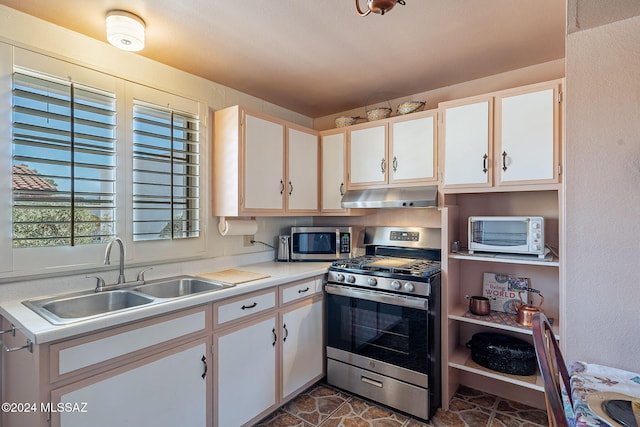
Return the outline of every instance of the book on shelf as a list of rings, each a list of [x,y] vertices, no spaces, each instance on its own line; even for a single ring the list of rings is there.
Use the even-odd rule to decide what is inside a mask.
[[[511,314],[517,314],[516,308],[520,303],[527,304],[528,300],[528,293],[526,290],[530,288],[530,278],[499,273],[485,272],[483,276],[483,296],[490,299],[491,310],[503,312]]]

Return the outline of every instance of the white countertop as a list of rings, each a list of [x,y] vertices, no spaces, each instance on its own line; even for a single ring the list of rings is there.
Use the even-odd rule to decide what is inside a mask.
[[[235,266],[229,268],[270,275],[270,277],[240,284],[229,288],[212,292],[207,292],[169,300],[93,319],[62,325],[54,325],[21,303],[26,298],[4,301],[0,304],[0,314],[11,323],[22,333],[35,344],[41,344],[122,324],[164,314],[169,312],[215,301],[238,295],[268,288],[291,282],[325,274],[330,264],[329,262],[294,262],[290,263],[268,262]],[[206,273],[212,270],[205,270],[198,273]]]

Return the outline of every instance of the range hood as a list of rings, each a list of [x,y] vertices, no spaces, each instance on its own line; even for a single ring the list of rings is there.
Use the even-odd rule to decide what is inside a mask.
[[[386,188],[355,190],[350,190],[346,192],[342,199],[341,204],[343,208],[389,208],[412,207],[437,207],[437,186],[429,186],[394,188]]]

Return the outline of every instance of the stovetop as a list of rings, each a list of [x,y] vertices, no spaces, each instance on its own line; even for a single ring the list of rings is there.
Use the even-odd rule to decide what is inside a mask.
[[[353,273],[372,274],[380,273],[385,276],[416,278],[427,278],[440,272],[440,261],[436,260],[417,258],[408,258],[378,255],[366,255],[358,257],[334,261],[332,265],[331,269],[335,271],[341,271]]]

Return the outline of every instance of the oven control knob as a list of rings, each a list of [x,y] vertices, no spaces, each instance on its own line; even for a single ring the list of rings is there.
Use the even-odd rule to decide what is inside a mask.
[[[340,273],[339,272],[336,276],[336,280],[340,282],[344,282],[345,278],[344,274]]]
[[[347,278],[347,282],[350,283],[355,283],[356,281],[356,277],[353,275],[348,275]]]
[[[409,282],[408,282],[404,284],[404,290],[408,292],[414,292],[415,288],[414,284]]]
[[[395,280],[393,281],[392,281],[390,285],[392,289],[396,290],[400,290],[401,288],[401,283],[399,281]]]
[[[374,278],[368,278],[367,282],[369,286],[376,286],[377,284],[377,280]]]

